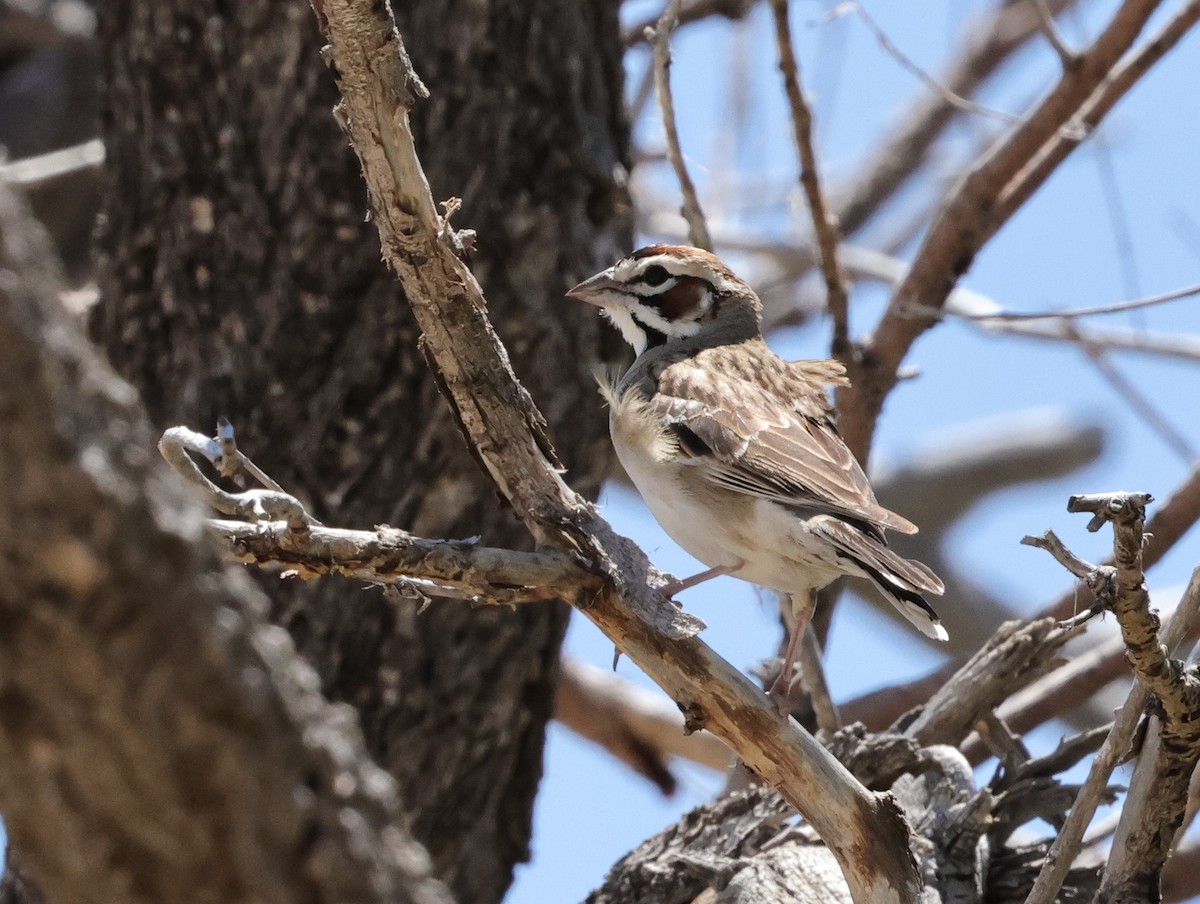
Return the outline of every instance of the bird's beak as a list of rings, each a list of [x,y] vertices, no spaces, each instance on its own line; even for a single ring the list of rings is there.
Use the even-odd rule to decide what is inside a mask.
[[[623,296],[622,284],[612,277],[612,267],[595,275],[577,285],[566,293],[567,296],[595,305],[600,306],[617,301]]]

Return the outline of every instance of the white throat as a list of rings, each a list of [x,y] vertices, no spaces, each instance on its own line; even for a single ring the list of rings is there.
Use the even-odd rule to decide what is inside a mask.
[[[690,337],[699,332],[701,325],[696,321],[680,322],[670,322],[650,306],[638,304],[633,310],[623,307],[603,307],[603,312],[620,331],[623,337],[633,348],[636,356],[640,356],[646,351],[648,344],[647,328],[667,336],[669,340]]]
[[[637,324],[630,311],[624,308],[604,307],[602,311],[619,330],[627,343],[633,347],[636,356],[640,356],[647,348],[648,340],[645,330]]]

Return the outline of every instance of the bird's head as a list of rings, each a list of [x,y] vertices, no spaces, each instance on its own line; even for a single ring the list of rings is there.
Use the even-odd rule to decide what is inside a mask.
[[[698,248],[658,244],[644,247],[571,289],[566,295],[598,306],[609,317],[638,355],[651,348],[692,337],[710,335],[719,339],[729,326],[735,334],[746,332],[747,336],[733,335],[732,340],[754,335],[760,330],[761,307],[754,292],[716,256]]]

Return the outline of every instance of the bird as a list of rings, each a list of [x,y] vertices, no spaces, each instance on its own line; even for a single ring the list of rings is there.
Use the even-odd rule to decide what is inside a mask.
[[[769,693],[784,700],[793,682],[798,643],[812,616],[816,592],[843,574],[868,580],[923,634],[944,642],[949,636],[925,596],[944,593],[943,582],[923,563],[901,557],[887,546],[885,531],[914,534],[916,525],[880,505],[865,474],[838,431],[828,391],[833,386],[848,385],[843,365],[833,360],[785,361],[772,351],[762,336],[762,305],[756,293],[716,255],[695,247],[656,244],[644,247],[570,289],[566,296],[597,306],[633,349],[636,358],[622,376],[601,379],[601,391],[608,403],[611,437],[619,460],[657,521],[674,541],[708,568],[662,588],[669,596],[726,573],[790,596],[793,620],[781,670]]]

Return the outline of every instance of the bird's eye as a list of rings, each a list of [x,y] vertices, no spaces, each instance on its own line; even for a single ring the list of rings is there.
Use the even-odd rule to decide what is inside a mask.
[[[662,265],[655,264],[648,267],[644,272],[642,276],[642,281],[652,287],[659,286],[666,282],[671,276],[668,272]]]

